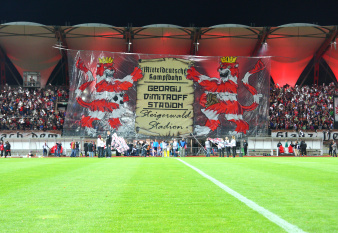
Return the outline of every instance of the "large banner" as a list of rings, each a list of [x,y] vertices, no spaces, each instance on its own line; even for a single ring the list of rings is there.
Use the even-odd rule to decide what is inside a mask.
[[[143,72],[143,78],[138,82],[137,89],[136,129],[139,133],[156,136],[173,136],[177,135],[188,134],[193,131],[193,112],[194,90],[192,81],[186,79],[186,73],[191,63],[189,60],[174,58],[164,58],[162,59],[147,59],[139,61],[139,65]]]
[[[267,135],[270,68],[270,58],[228,57],[205,57],[132,54],[89,51],[75,51],[69,50],[68,55],[70,75],[70,96],[64,128],[64,136],[97,136],[109,130],[125,138],[147,138],[156,137],[165,138],[181,136],[203,136],[218,137],[234,135],[241,136]]]

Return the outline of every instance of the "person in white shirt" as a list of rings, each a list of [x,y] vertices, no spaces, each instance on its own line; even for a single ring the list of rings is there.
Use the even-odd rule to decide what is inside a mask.
[[[217,146],[218,148],[219,153],[219,157],[224,157],[224,153],[225,147],[224,139],[222,138],[220,142],[219,142]]]
[[[235,136],[232,136],[232,139],[230,144],[231,144],[233,158],[235,158],[236,154],[236,140]]]
[[[207,138],[205,142],[205,146],[207,153],[206,157],[210,157],[211,149],[211,144],[209,140],[209,138]]]
[[[104,143],[102,137],[101,139],[101,135],[99,135],[97,141],[98,154],[98,158],[102,158],[104,155],[103,156]]]
[[[47,144],[47,143],[46,141],[43,145],[43,157],[48,156],[47,148],[49,148]]]
[[[177,157],[179,144],[178,143],[176,139],[174,139],[173,146],[173,151],[174,157]]]
[[[161,145],[162,153],[162,157],[169,157],[168,150],[167,149],[167,145],[166,141],[162,141]]]
[[[337,152],[336,154],[337,146],[336,141],[333,141],[333,145],[332,146],[333,150],[332,157],[337,157]]]
[[[227,156],[228,158],[230,154],[231,156],[230,147],[230,142],[228,138],[229,137],[225,137],[225,139],[224,143],[226,151]]]

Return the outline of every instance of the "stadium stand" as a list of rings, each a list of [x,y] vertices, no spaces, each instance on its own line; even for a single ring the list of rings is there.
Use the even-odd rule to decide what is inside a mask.
[[[64,87],[56,87],[49,85],[42,89],[28,89],[20,87],[13,87],[6,85],[0,90],[0,117],[1,121],[0,126],[0,130],[61,130],[63,126],[65,114],[65,111],[61,110],[56,110],[56,103],[59,101],[67,101],[68,97],[68,90]]]
[[[317,85],[298,87],[300,86],[291,87],[287,85],[282,87],[276,86],[272,86],[270,90],[270,107],[269,111],[270,123],[270,129],[297,130],[308,130],[329,129],[333,129],[333,96],[337,94],[338,90],[337,86],[332,83],[328,85]]]
[[[274,130],[276,129],[289,130],[306,130],[333,129],[333,96],[338,93],[338,87],[332,83],[328,85],[317,85],[298,87],[300,86],[291,87],[287,85],[280,87],[277,85],[271,86],[270,93],[270,107],[269,112],[270,122],[269,127]],[[42,89],[29,89],[20,87],[13,87],[6,85],[0,91],[0,103],[1,107],[0,112],[1,121],[0,130],[62,130],[65,116],[65,111],[56,109],[56,103],[60,101],[68,102],[69,90],[65,87],[60,86],[56,87],[49,85]]]

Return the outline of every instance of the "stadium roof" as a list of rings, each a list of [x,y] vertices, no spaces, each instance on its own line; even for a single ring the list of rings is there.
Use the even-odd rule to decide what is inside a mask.
[[[219,56],[272,56],[271,75],[275,83],[282,85],[286,84],[295,85],[301,74],[312,59],[318,60],[323,58],[330,67],[336,78],[338,77],[338,50],[336,50],[337,26],[320,26],[313,24],[289,24],[276,27],[252,27],[235,24],[224,24],[201,28],[191,27],[183,27],[167,24],[157,24],[140,27],[117,27],[105,24],[88,23],[71,26],[46,26],[41,24],[25,22],[14,22],[0,25],[0,45],[2,54],[8,57],[21,76],[24,71],[40,71],[42,78],[42,87],[46,84],[58,62],[66,53],[60,51],[53,45],[61,45],[65,48],[77,50],[97,50],[102,51],[178,55]]]

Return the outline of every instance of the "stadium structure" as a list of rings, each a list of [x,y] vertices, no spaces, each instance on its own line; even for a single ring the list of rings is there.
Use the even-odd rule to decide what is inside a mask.
[[[338,136],[338,52],[336,48],[338,25],[289,24],[276,27],[251,27],[243,25],[227,24],[200,28],[160,24],[141,27],[119,27],[103,24],[85,24],[70,26],[49,26],[33,23],[16,22],[0,24],[0,140],[7,142],[5,146],[0,142],[0,166],[0,232],[290,232],[338,232],[337,140]],[[90,156],[85,156],[86,147]]]
[[[130,56],[147,54],[151,60],[158,55],[162,57],[183,56],[186,60],[193,56],[194,62],[211,57],[226,57],[235,56],[239,58],[269,58],[269,76],[274,84],[281,86],[287,85],[292,86],[313,83],[317,84],[333,82],[337,84],[338,70],[338,53],[336,47],[336,43],[338,31],[337,25],[325,26],[298,23],[282,25],[277,27],[253,27],[235,24],[225,24],[208,27],[182,27],[174,25],[162,24],[149,25],[142,27],[116,27],[111,25],[90,23],[71,26],[49,26],[35,23],[23,22],[4,23],[0,27],[0,53],[1,85],[27,85],[27,75],[37,76],[36,87],[45,87],[49,85],[69,85],[74,67],[77,57],[70,58],[69,51],[85,51],[108,52]],[[257,128],[252,131],[250,144],[255,146],[256,152],[268,153],[262,148],[269,148],[269,152],[273,153],[274,144],[280,139],[268,136],[266,124],[263,131]],[[44,139],[40,138],[23,142],[21,138],[20,147],[28,149],[33,147],[38,151]],[[313,140],[312,148],[319,154],[323,154],[323,135]],[[84,131],[75,131],[71,128],[72,134],[68,134],[69,138],[65,137],[61,139],[66,144],[75,137],[84,135]],[[140,136],[138,125],[132,125],[135,130],[133,136],[135,140]],[[227,134],[222,129],[212,136],[217,137]],[[211,121],[205,112],[202,120],[196,119],[194,121]],[[259,109],[255,114],[261,111],[267,113],[267,107]],[[236,132],[241,127],[237,121]],[[264,121],[264,116],[255,121]],[[192,131],[184,135],[190,137]],[[147,133],[151,136],[156,136],[156,134]],[[83,133],[77,135],[74,131]],[[205,124],[213,130],[212,126]],[[259,140],[256,136],[262,136]],[[76,90],[71,88],[71,92]],[[242,132],[246,131],[245,127]]]

